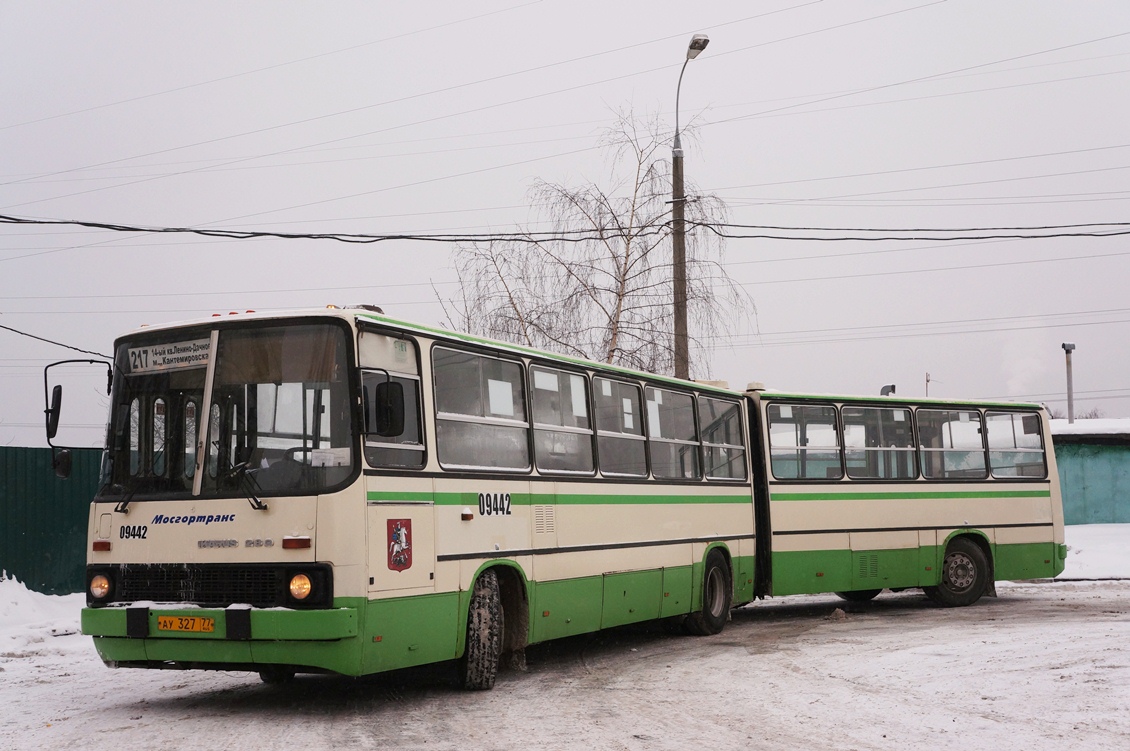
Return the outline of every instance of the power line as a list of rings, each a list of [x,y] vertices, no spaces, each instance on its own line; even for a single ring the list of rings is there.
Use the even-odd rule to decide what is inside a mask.
[[[830,96],[810,102],[789,105],[748,115],[713,121],[714,125],[766,116],[774,113],[852,96],[940,78],[994,66],[1005,63],[1111,40],[1130,35],[1130,31],[1115,34],[1061,46],[965,67],[945,72],[927,75]]]
[[[4,325],[0,325],[0,328],[14,333],[56,346],[61,347],[82,353],[93,355],[107,359],[112,359],[110,356],[97,352],[86,350],[56,341],[32,334]]]
[[[1112,253],[1085,255],[1073,255],[1067,258],[1028,259],[1017,261],[998,262],[983,264],[972,264],[933,268],[900,270],[852,274],[836,274],[825,276],[753,281],[741,286],[773,285],[819,281],[840,281],[848,279],[868,278],[954,271],[974,270],[1059,262],[1074,262],[1093,259],[1123,257],[1130,255],[1130,250]]]
[[[722,122],[728,123],[746,119],[754,119],[788,117],[880,106],[992,92],[1058,83],[1071,82],[1128,73],[1130,69],[1125,69],[1051,79],[1015,83],[977,89],[967,89],[956,91],[875,101],[790,112],[774,112],[770,114],[755,113],[751,115],[707,123],[711,125]]]
[[[1028,180],[1073,176],[1130,169],[1130,165],[1107,167],[1027,176],[1023,176],[937,185],[895,189],[809,198],[782,199],[770,201],[766,204],[774,206],[804,204],[822,201],[885,195],[893,193],[905,193],[932,190],[1023,181]]]
[[[1097,222],[1074,224],[954,228],[828,227],[689,222],[692,227],[698,227],[727,238],[814,241],[948,241],[1010,239],[1043,239],[1069,237],[1110,237],[1130,234],[1130,222]],[[382,234],[347,233],[290,233],[267,230],[247,230],[131,225],[94,221],[19,217],[0,214],[0,224],[50,226],[77,226],[119,232],[161,234],[192,234],[210,237],[237,239],[265,238],[327,240],[358,244],[369,244],[394,240],[449,243],[493,242],[500,241],[533,244],[545,242],[581,242],[623,234],[622,228],[615,226],[556,230],[551,232],[534,231],[475,233],[404,233]],[[653,236],[666,231],[668,222],[643,225],[631,233],[635,237]],[[810,233],[806,235],[774,235],[770,231]],[[812,234],[836,232],[858,233],[853,235]],[[740,233],[732,230],[764,230],[754,233]],[[1089,227],[1109,229],[1081,231]],[[924,236],[920,233],[938,233],[937,236]]]
[[[750,184],[727,186],[708,189],[709,193],[749,188],[773,187],[826,181],[881,176],[914,172],[991,164],[1098,152],[1130,148],[1130,144],[1111,145],[1045,153],[933,165],[856,173]]]
[[[1033,232],[1002,234],[908,235],[871,235],[867,234],[851,235],[808,235],[804,236],[773,234],[766,232],[731,232],[726,230],[730,225],[695,222],[686,222],[693,227],[700,227],[726,239],[749,239],[795,241],[838,242],[852,241],[865,242],[912,241],[947,242],[967,240],[1026,239],[1030,240],[1081,237],[1112,237],[1130,235],[1130,229],[1088,232],[1057,232],[1053,233]],[[864,233],[882,231],[861,229],[856,231]],[[974,232],[980,230],[955,230],[955,232]],[[904,230],[909,233],[916,230]]]

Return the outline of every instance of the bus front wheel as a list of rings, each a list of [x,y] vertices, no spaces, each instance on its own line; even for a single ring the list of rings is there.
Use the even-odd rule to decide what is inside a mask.
[[[949,607],[967,606],[976,602],[986,590],[989,574],[989,563],[986,555],[979,545],[967,538],[961,537],[953,539],[947,548],[943,562],[939,585],[923,588],[927,597],[939,604]]]
[[[685,622],[687,631],[695,635],[712,635],[723,631],[732,603],[732,582],[730,570],[725,557],[721,552],[715,549],[708,554],[705,565],[701,608],[688,616]]]
[[[500,659],[503,630],[503,613],[497,573],[489,569],[482,573],[474,585],[469,608],[465,651],[460,663],[463,687],[470,690],[487,690],[494,686]]]

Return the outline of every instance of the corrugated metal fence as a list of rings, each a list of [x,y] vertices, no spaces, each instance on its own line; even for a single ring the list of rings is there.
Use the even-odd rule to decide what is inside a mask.
[[[97,488],[101,451],[92,449],[73,450],[73,475],[68,479],[57,479],[51,467],[51,449],[12,447],[0,447],[0,569],[34,590],[49,594],[62,594],[84,591],[85,544],[90,503]]]
[[[1071,443],[1064,442],[1064,436],[1056,436],[1055,452],[1061,483],[1066,524],[1130,523],[1130,444],[1119,445],[1108,439],[1106,443],[1097,443],[1095,438],[1084,437]]]

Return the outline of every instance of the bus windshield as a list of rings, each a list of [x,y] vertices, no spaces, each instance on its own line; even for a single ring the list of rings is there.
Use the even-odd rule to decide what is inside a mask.
[[[193,497],[198,464],[200,472],[199,494],[209,496],[313,494],[344,483],[355,467],[346,330],[336,325],[294,324],[219,330],[214,358],[211,349],[211,332],[205,329],[187,330],[121,343],[116,354],[116,379],[101,496]],[[204,401],[208,369],[213,367],[211,399]],[[206,431],[203,456],[197,461],[199,431]]]

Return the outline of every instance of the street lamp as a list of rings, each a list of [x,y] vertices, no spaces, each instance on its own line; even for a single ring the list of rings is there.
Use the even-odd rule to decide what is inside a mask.
[[[687,294],[684,207],[685,202],[683,168],[683,152],[681,146],[679,123],[679,100],[682,79],[688,62],[696,57],[705,49],[709,42],[707,35],[695,34],[691,38],[680,74],[676,91],[675,130],[672,155],[672,228],[673,284],[674,350],[675,377],[689,379],[689,347],[687,321]]]
[[[1065,352],[1066,362],[1067,407],[1069,424],[1074,423],[1073,389],[1072,366],[1072,353],[1075,348],[1075,343],[1066,342],[1061,345]]]

